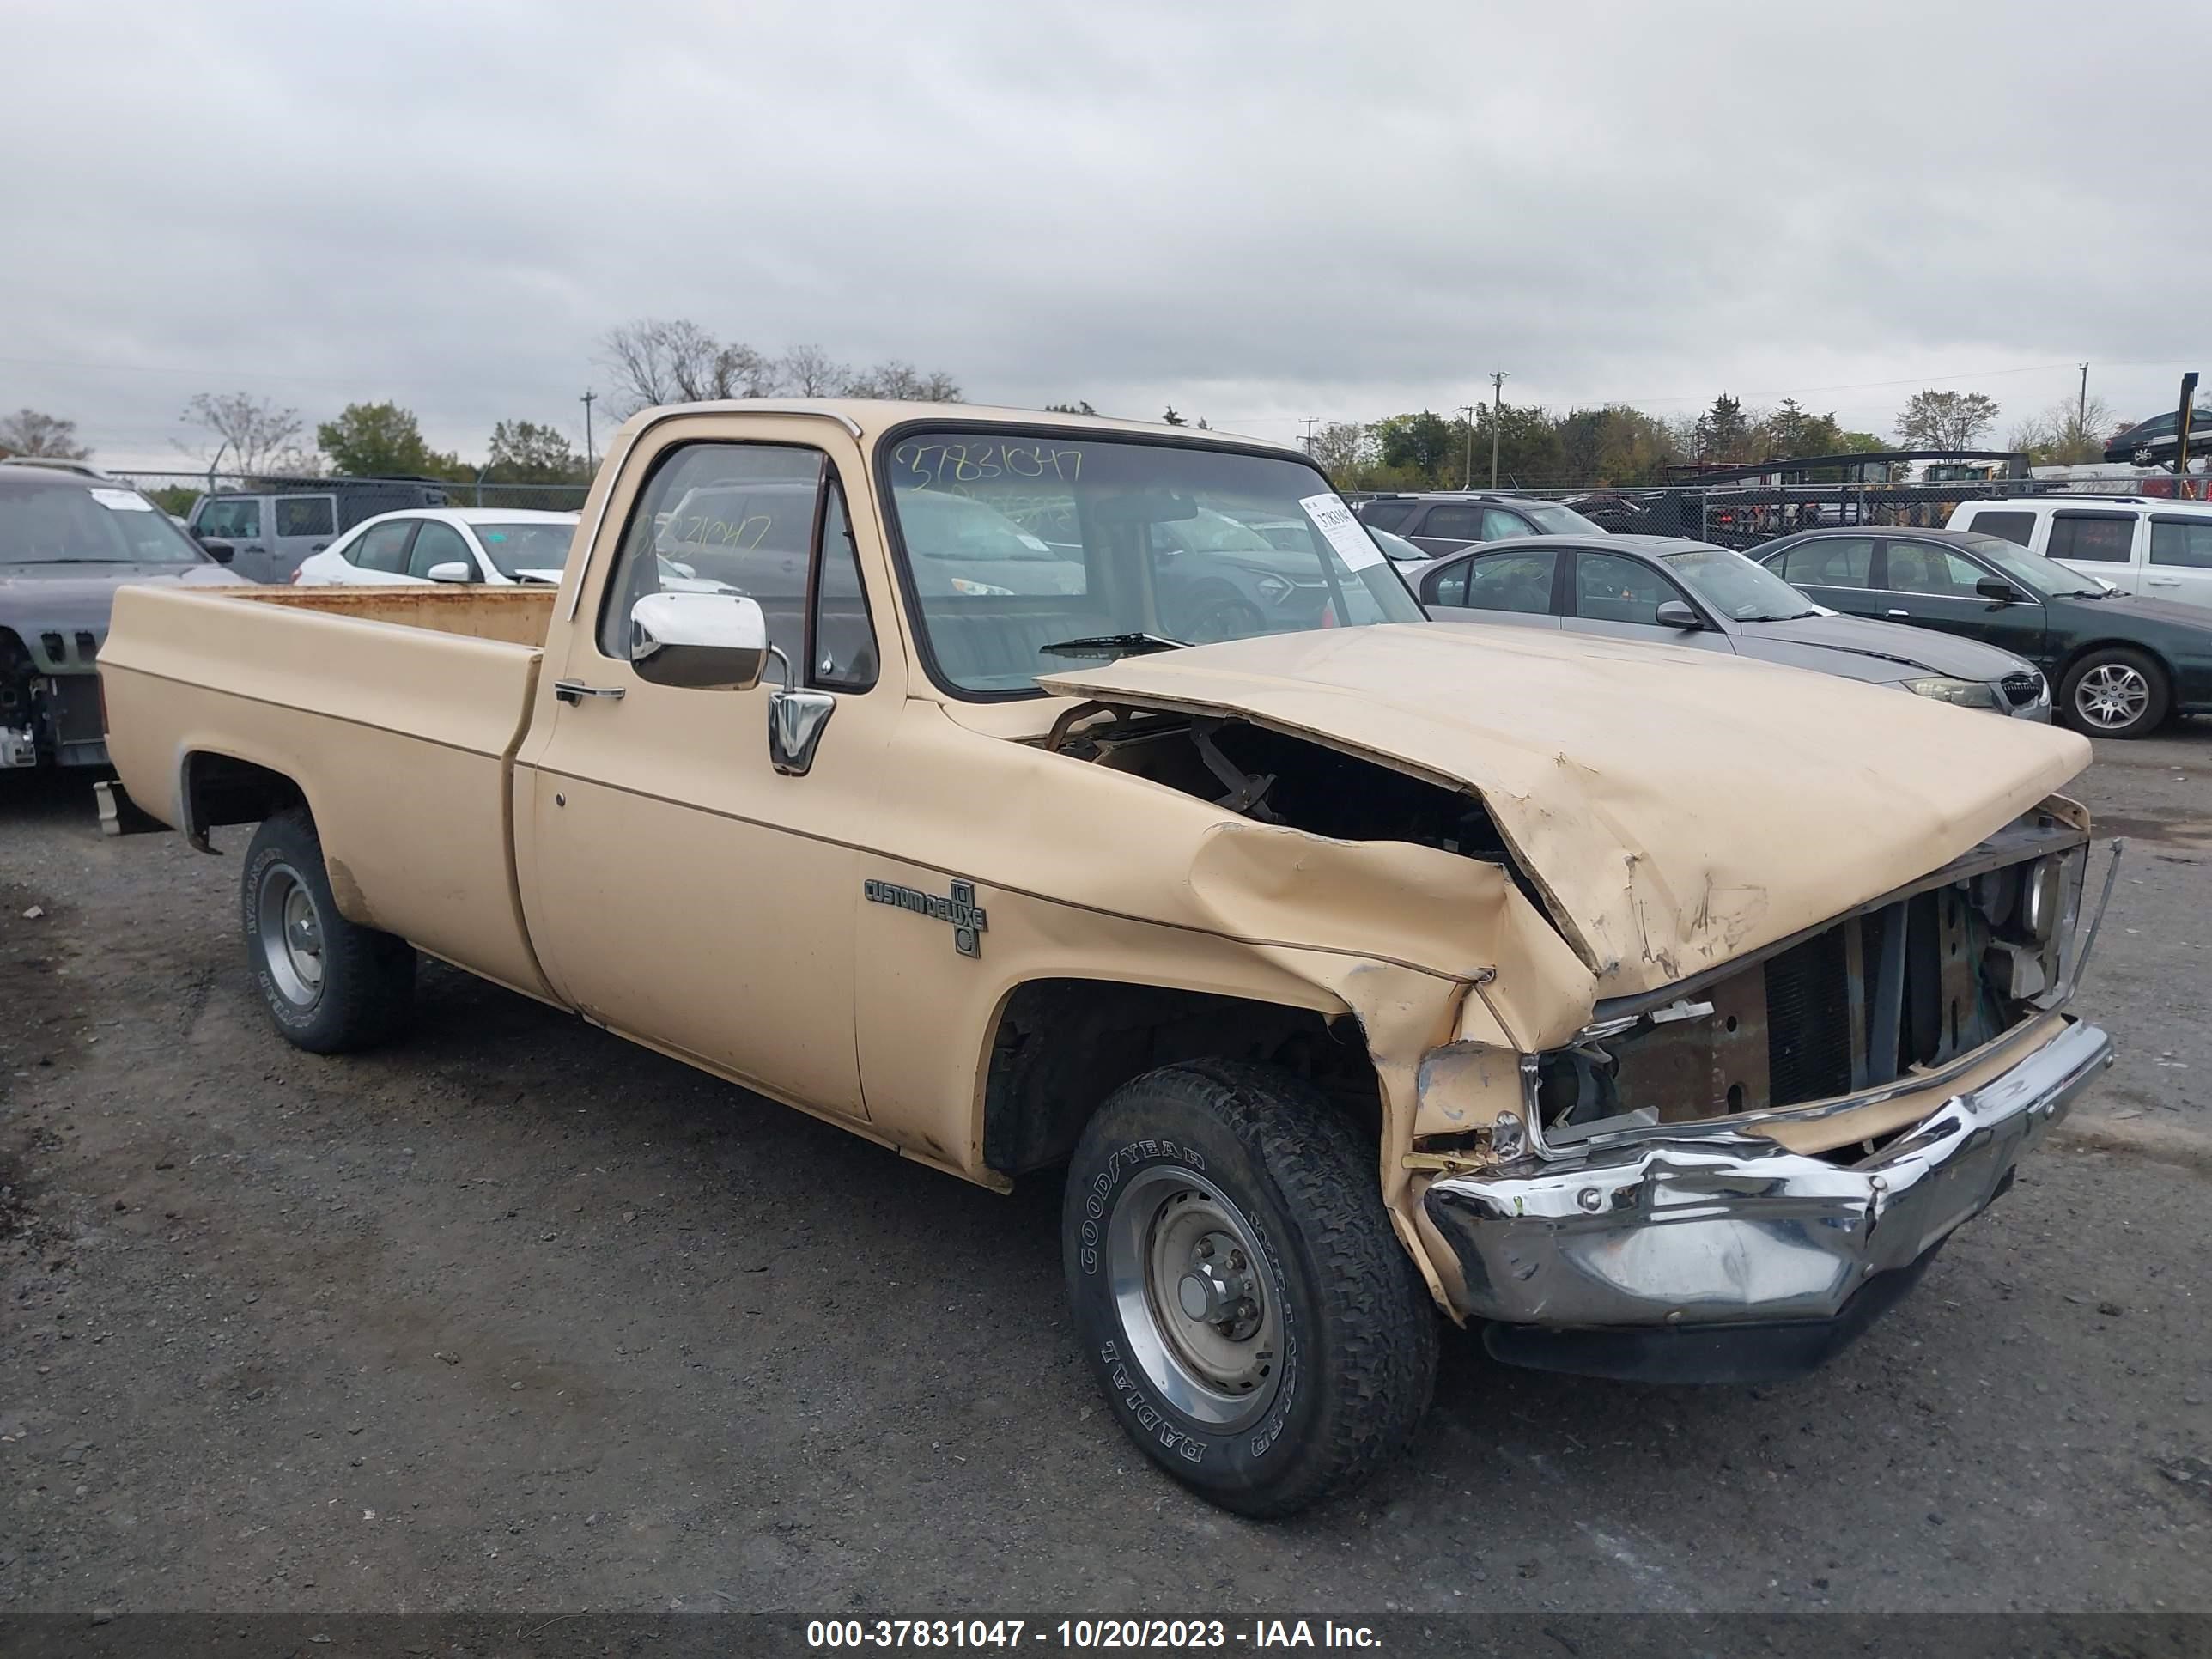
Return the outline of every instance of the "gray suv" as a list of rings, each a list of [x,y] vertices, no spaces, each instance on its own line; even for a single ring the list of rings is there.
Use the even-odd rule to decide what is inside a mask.
[[[1603,527],[1569,507],[1545,500],[1488,492],[1434,492],[1370,496],[1353,502],[1354,513],[1366,526],[1405,538],[1430,557],[1440,556],[1472,544],[1534,536],[1555,535],[1600,536],[1607,533]]]

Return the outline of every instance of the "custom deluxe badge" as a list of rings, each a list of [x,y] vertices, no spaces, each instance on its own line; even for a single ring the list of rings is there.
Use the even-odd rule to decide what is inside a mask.
[[[960,954],[972,958],[980,957],[980,934],[988,929],[987,912],[975,903],[975,884],[963,881],[952,881],[949,897],[942,897],[897,884],[870,878],[864,882],[864,896],[867,900],[951,922],[955,948]]]

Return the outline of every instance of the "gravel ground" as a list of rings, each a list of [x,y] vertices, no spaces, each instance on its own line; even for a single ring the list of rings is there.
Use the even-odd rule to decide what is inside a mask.
[[[1785,1387],[1660,1389],[1516,1373],[1450,1341],[1437,1404],[1411,1455],[1356,1500],[1273,1526],[1225,1517],[1151,1471],[1112,1425],[1074,1355],[1061,1301],[1050,1181],[1001,1198],[933,1173],[453,971],[427,969],[417,1035],[386,1054],[318,1060],[276,1040],[246,978],[234,920],[239,830],[209,860],[170,836],[101,841],[80,785],[0,787],[0,1605],[8,1611],[751,1609],[819,1613],[1100,1612],[2212,1609],[2212,1328],[2202,1263],[2212,1228],[2211,723],[2102,748],[2081,791],[2131,848],[2082,1006],[2122,1043],[2122,1060],[1999,1206],[1959,1234],[1914,1296],[1823,1374]]]

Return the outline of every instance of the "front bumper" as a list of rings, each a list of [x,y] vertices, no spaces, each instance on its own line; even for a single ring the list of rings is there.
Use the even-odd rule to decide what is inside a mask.
[[[1750,1134],[1650,1139],[1489,1174],[1446,1176],[1427,1188],[1425,1212],[1459,1261],[1469,1316],[1562,1334],[1630,1330],[1703,1331],[1865,1322],[1854,1295],[1903,1287],[1884,1275],[1908,1274],[2008,1184],[2018,1158],[2067,1112],[2074,1098],[2112,1060],[2112,1041],[2098,1027],[2070,1019],[2060,1034],[1979,1088],[1951,1096],[1875,1155],[1847,1168]],[[1492,1343],[1501,1357],[1545,1364],[1510,1341]],[[1556,1368],[1631,1375],[1616,1365],[1559,1364]]]

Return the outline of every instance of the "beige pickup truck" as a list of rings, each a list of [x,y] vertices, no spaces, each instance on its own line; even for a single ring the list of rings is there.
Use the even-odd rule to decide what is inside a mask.
[[[647,410],[625,426],[594,487],[558,590],[124,590],[101,659],[118,829],[158,820],[204,848],[223,826],[256,824],[240,865],[244,948],[278,1032],[318,1054],[387,1040],[404,1024],[418,952],[461,967],[958,1177],[994,1188],[1066,1168],[1060,1248],[1079,1340],[1115,1413],[1146,1455],[1217,1503],[1281,1515],[1354,1483],[1405,1442],[1428,1402],[1441,1327],[1465,1326],[1504,1360],[1565,1373],[1672,1380],[1759,1380],[1814,1366],[1911,1285],[1946,1237],[2008,1187],[2018,1158],[2110,1059],[2106,1036],[2066,1012],[2102,908],[2086,813],[2056,793],[2089,758],[2080,737],[1713,653],[1428,620],[1306,456],[1211,433],[962,406],[752,402]]]

